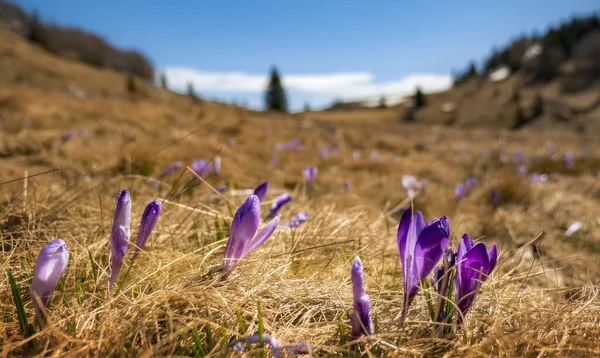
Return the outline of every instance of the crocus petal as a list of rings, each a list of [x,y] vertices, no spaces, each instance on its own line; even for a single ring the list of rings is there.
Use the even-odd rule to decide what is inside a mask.
[[[256,233],[258,229],[260,220],[260,203],[257,196],[252,195],[245,200],[236,212],[233,219],[230,230],[230,235],[226,247],[224,266],[223,268],[225,272],[229,272],[239,261]]]
[[[353,304],[354,310],[351,317],[352,331],[352,337],[356,339],[362,335],[366,335],[373,334],[373,325],[370,310],[370,301],[369,296],[365,293],[364,284],[364,279],[363,266],[360,258],[356,257],[353,262],[351,271],[351,275],[353,290]]]
[[[252,240],[249,247],[247,248],[242,257],[242,258],[253,251],[261,245],[270,238],[277,228],[280,221],[280,215],[278,215],[264,226]]]
[[[255,189],[253,194],[256,195],[261,203],[263,202],[266,196],[268,190],[269,182],[267,181],[265,181],[262,183]]]
[[[131,202],[130,195],[128,190],[122,190],[117,197],[117,204],[115,210],[110,240],[111,248],[111,275],[109,283],[109,289],[114,285],[124,257],[127,251],[130,237]]]
[[[140,226],[138,234],[136,241],[136,248],[132,259],[135,259],[139,253],[140,249],[142,249],[145,245],[157,222],[161,212],[162,206],[161,202],[157,200],[154,200],[147,205],[144,211],[141,219]]]
[[[439,262],[447,247],[449,238],[449,233],[445,230],[448,226],[447,222],[447,218],[443,217],[432,221],[423,229],[418,238],[415,249],[415,256],[416,272],[413,274],[418,275],[420,281],[425,279]]]
[[[59,280],[66,269],[69,258],[69,253],[66,245],[64,241],[60,239],[55,239],[46,245],[40,252],[37,259],[30,289],[30,293],[36,313],[36,321],[40,326],[43,322],[43,316],[44,308],[49,304]]]
[[[487,251],[484,243],[477,243],[469,251],[465,253],[458,267],[457,274],[455,280],[455,297],[457,304],[463,315],[466,314],[474,301],[476,292],[480,285],[486,278],[486,272],[489,272],[490,265]]]
[[[290,195],[287,193],[283,193],[281,194],[275,198],[268,215],[269,218],[273,218],[284,205],[288,203],[292,199]]]
[[[403,276],[404,286],[403,307],[400,326],[403,326],[405,318],[410,304],[418,292],[419,278],[415,272],[416,268],[414,255],[418,237],[425,225],[424,219],[421,213],[417,211],[411,216],[412,210],[408,208],[402,218],[400,223],[397,237],[400,254]]]

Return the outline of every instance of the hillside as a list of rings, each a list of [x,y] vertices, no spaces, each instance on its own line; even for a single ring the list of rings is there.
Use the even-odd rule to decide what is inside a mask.
[[[295,115],[255,112],[225,104],[197,100],[138,82],[133,93],[127,91],[127,77],[111,69],[100,69],[53,55],[13,34],[0,29],[0,198],[3,269],[10,268],[16,277],[30,322],[33,312],[28,286],[36,256],[43,245],[55,238],[65,239],[71,255],[69,266],[49,308],[50,326],[35,335],[35,348],[22,338],[8,280],[0,280],[0,349],[3,356],[97,356],[234,355],[227,342],[240,335],[257,331],[260,319],[266,331],[286,343],[309,343],[314,356],[347,356],[348,343],[343,343],[339,331],[351,332],[347,312],[353,307],[349,265],[358,254],[365,265],[366,285],[377,320],[376,335],[361,340],[379,356],[600,356],[598,287],[599,279],[600,151],[595,133],[599,109],[581,110],[596,100],[592,91],[562,98],[551,85],[521,91],[523,105],[537,93],[583,112],[563,123],[549,113],[518,131],[509,130],[512,118],[499,119],[510,99],[513,78],[497,84],[497,89],[471,81],[451,91],[428,96],[429,103],[411,124],[399,122],[399,108],[302,113]],[[428,182],[426,190],[415,198],[414,205],[429,220],[446,214],[450,220],[452,246],[464,232],[488,244],[498,243],[500,255],[496,270],[483,286],[463,328],[439,337],[432,328],[422,294],[413,303],[405,330],[399,328],[397,316],[402,306],[402,286],[395,232],[403,209],[411,205],[401,181],[406,174]],[[270,180],[270,190],[261,211],[266,212],[277,193],[287,189],[294,199],[280,211],[284,223],[303,210],[309,212],[309,220],[295,230],[282,228],[222,282],[219,274],[232,214],[246,197],[236,189],[253,189],[264,180]],[[119,289],[107,294],[110,230],[116,193],[127,187],[133,196],[132,232],[136,232],[144,205],[155,198],[163,201],[163,213],[144,253],[118,280]],[[161,171],[176,160],[189,166],[194,158],[212,159],[219,155],[223,170],[188,188],[195,176],[183,168],[171,176],[159,179]],[[310,191],[303,185],[302,168],[316,164],[319,173]],[[451,127],[439,108],[446,101],[456,103],[458,116]],[[458,201],[453,191],[470,177],[478,183]],[[300,139],[305,150],[274,151],[275,146]],[[567,237],[564,232],[573,222],[582,222],[582,229]],[[336,146],[325,159],[318,154],[325,146]],[[230,188],[219,195],[211,189],[224,185]],[[565,131],[582,123],[584,131]],[[519,165],[525,166],[528,174],[519,176]],[[573,161],[564,160],[567,153],[574,155]],[[502,124],[481,126],[481,122]]]

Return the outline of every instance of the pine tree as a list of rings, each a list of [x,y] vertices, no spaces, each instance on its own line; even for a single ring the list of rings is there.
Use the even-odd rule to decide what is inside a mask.
[[[276,68],[274,66],[271,71],[271,77],[266,91],[265,98],[265,106],[266,110],[275,110],[287,112],[288,111],[286,94],[281,82],[281,79]]]
[[[199,98],[195,91],[193,84],[190,82],[188,82],[187,89],[187,94],[190,98],[194,100],[198,100]]]
[[[168,85],[166,75],[163,71],[160,78],[161,86],[164,89],[168,89]]]
[[[135,78],[135,76],[131,74],[128,74],[126,82],[127,92],[131,94],[138,92],[138,87]]]
[[[43,45],[45,41],[44,26],[39,18],[38,13],[36,9],[31,16],[30,20],[28,38],[31,42],[36,42]]]
[[[424,107],[426,105],[426,101],[425,96],[421,90],[420,87],[417,87],[414,97],[414,108],[417,109]]]
[[[379,105],[378,107],[382,109],[388,108],[387,107],[387,105],[385,96],[381,96],[379,101]]]

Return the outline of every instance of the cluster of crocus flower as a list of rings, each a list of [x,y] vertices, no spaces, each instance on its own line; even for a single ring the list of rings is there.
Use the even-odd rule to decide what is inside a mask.
[[[69,259],[69,253],[65,242],[60,239],[55,239],[48,243],[40,252],[37,259],[30,288],[30,293],[35,311],[35,322],[40,327],[44,325],[45,321],[45,310],[51,299],[58,283],[67,266]]]
[[[403,274],[404,287],[403,307],[399,324],[403,327],[409,307],[420,289],[427,286],[427,277],[435,268],[431,283],[440,298],[437,308],[430,307],[433,321],[447,321],[453,295],[459,312],[457,320],[460,324],[473,303],[477,292],[496,266],[497,258],[497,249],[494,243],[489,250],[483,242],[476,243],[469,239],[469,234],[464,234],[460,242],[456,254],[448,245],[450,235],[449,222],[446,217],[436,218],[426,224],[421,213],[408,208],[403,215],[398,230],[398,245]],[[449,283],[453,279],[453,290],[449,290]],[[443,256],[443,263],[436,268]]]
[[[276,229],[280,220],[280,215],[276,216],[259,231],[260,217],[260,199],[255,195],[250,195],[244,202],[235,213],[231,226],[229,238],[227,242],[223,266],[224,278],[226,278],[238,263],[249,254],[269,239]]]
[[[130,237],[131,207],[131,199],[129,191],[126,189],[120,192],[117,197],[117,202],[114,214],[113,223],[110,237],[111,255],[111,274],[109,282],[109,289],[114,286],[128,248]],[[136,250],[133,257],[134,260],[145,245],[159,218],[162,206],[160,201],[156,200],[149,203],[145,209],[140,223],[140,227],[136,241]]]

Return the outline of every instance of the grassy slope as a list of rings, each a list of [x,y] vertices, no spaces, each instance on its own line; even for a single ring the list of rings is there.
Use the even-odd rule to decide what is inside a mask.
[[[600,306],[595,296],[598,287],[600,235],[596,229],[600,194],[597,178],[600,156],[596,138],[559,129],[526,130],[514,133],[497,129],[462,129],[441,126],[399,125],[397,110],[310,113],[294,116],[257,113],[221,104],[191,102],[188,98],[158,89],[133,98],[124,93],[125,79],[115,72],[95,69],[52,56],[9,34],[0,31],[1,181],[58,168],[56,172],[0,186],[3,268],[12,268],[24,296],[28,318],[33,314],[26,284],[39,249],[55,236],[65,239],[72,256],[61,286],[48,309],[52,325],[37,335],[36,351],[29,351],[20,334],[7,280],[0,280],[0,347],[3,355],[53,354],[79,356],[192,354],[196,327],[205,350],[212,349],[215,356],[231,353],[221,344],[245,328],[249,333],[257,330],[257,303],[262,302],[265,329],[285,343],[306,342],[313,344],[318,355],[345,355],[338,333],[339,319],[349,328],[346,313],[351,307],[350,261],[360,253],[366,270],[368,291],[378,320],[378,335],[368,341],[387,355],[401,354],[466,356],[489,355],[512,356],[599,356]],[[464,329],[455,336],[435,337],[420,294],[412,307],[406,331],[398,328],[402,286],[395,238],[398,216],[392,209],[406,200],[400,179],[407,173],[429,181],[427,193],[414,204],[429,218],[446,214],[451,219],[454,242],[464,232],[500,245],[501,253],[498,269],[484,286]],[[267,178],[271,181],[270,201],[278,190],[289,189],[294,199],[282,212],[284,222],[303,209],[310,212],[311,220],[294,232],[282,230],[243,263],[225,283],[218,280],[225,242],[217,240],[243,198],[232,194],[216,195],[203,183],[190,194],[177,195],[192,175],[182,170],[156,190],[142,174],[149,172],[155,175],[176,159],[189,164],[194,157],[211,158],[218,154],[223,158],[223,175],[207,179],[214,186],[226,183],[251,189]],[[133,191],[133,232],[134,236],[145,204],[155,198],[166,199],[163,214],[148,247],[126,276],[122,272],[119,292],[106,293],[109,270],[108,240],[115,194],[124,187]],[[529,160],[533,155],[543,156],[535,167],[552,175],[548,183],[533,185],[516,175],[515,163],[501,163],[497,158],[501,150],[510,158],[515,150],[521,150]],[[278,154],[279,167],[270,167],[273,145],[301,136],[307,150]],[[559,153],[589,151],[571,170],[545,157],[547,146]],[[301,185],[301,167],[316,163],[320,170],[313,190],[307,193]],[[474,175],[479,185],[458,204],[453,196],[454,185]],[[335,141],[344,146],[337,157],[319,160],[318,147]],[[563,233],[571,221],[583,221],[584,229],[567,239]],[[61,136],[73,128],[85,127],[87,132],[61,144]],[[496,211],[488,202],[492,189],[500,190],[503,203]],[[87,93],[80,99],[65,88],[72,82]],[[369,160],[370,151],[379,151],[381,161]],[[353,185],[347,194],[342,191],[344,179]],[[362,159],[352,160],[352,151],[361,150]],[[326,121],[335,127],[335,133],[324,130]],[[214,335],[209,345],[206,341],[206,328]],[[490,157],[481,157],[481,149],[490,150]],[[235,147],[227,145],[231,137],[238,139]]]

